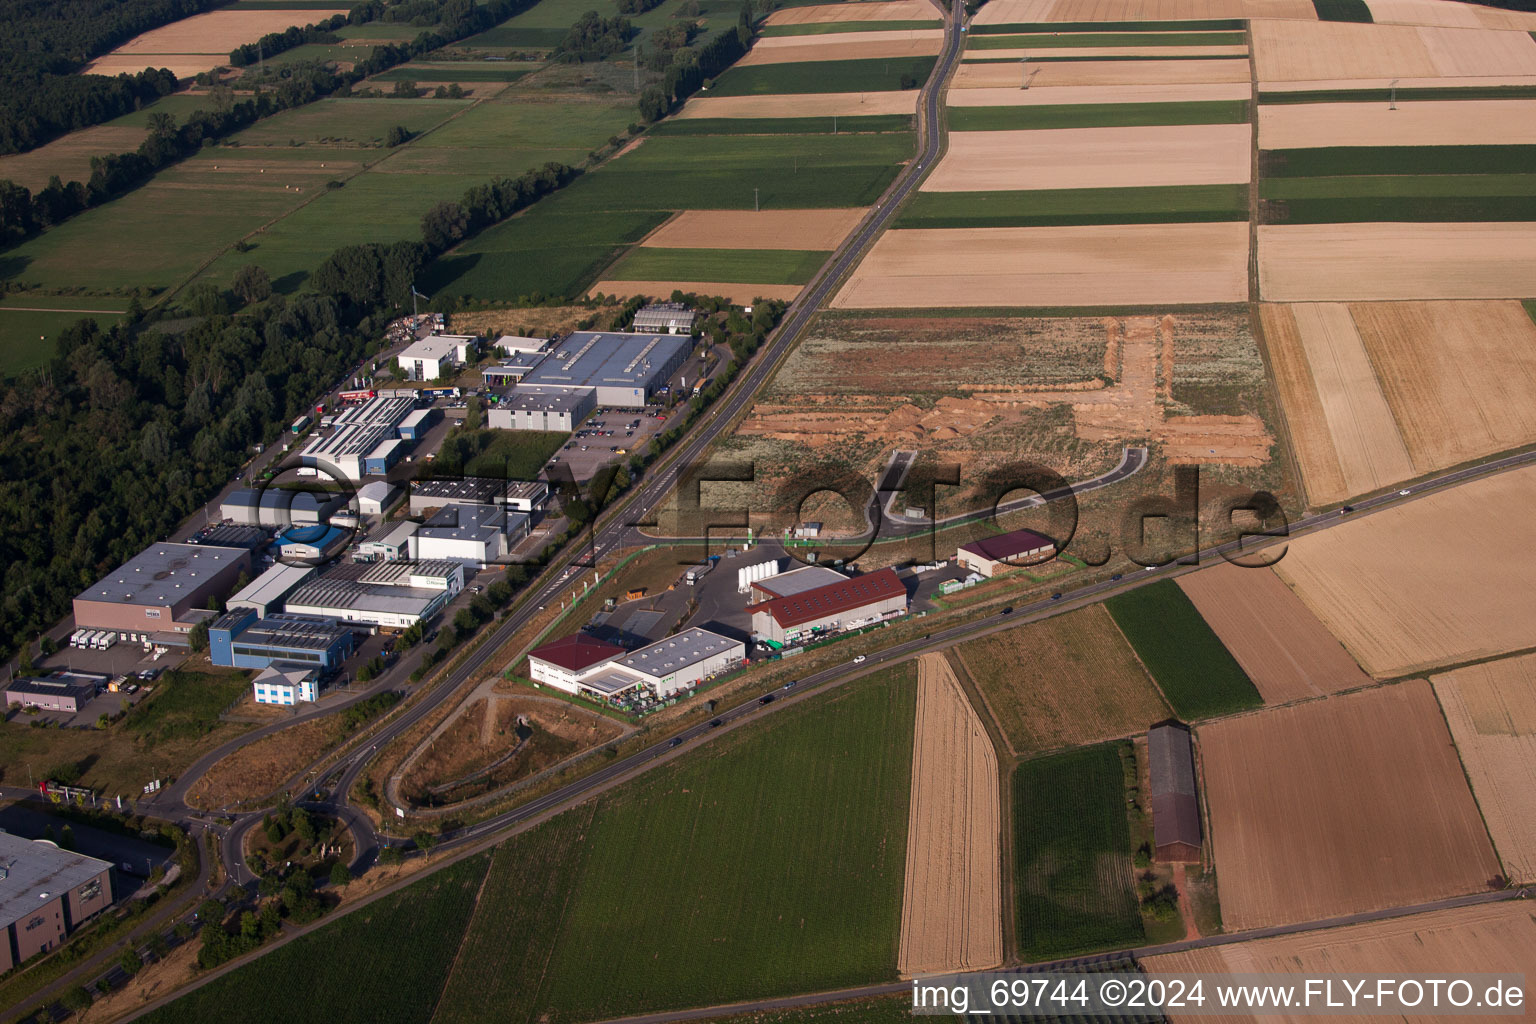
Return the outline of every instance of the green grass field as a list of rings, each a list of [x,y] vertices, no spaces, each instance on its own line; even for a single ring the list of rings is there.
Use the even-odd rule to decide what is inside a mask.
[[[244,672],[235,668],[208,672],[173,670],[162,676],[150,698],[137,704],[124,719],[125,728],[144,742],[157,742],[196,737],[207,733],[219,723],[219,716],[234,701],[249,690],[250,681]]]
[[[19,309],[0,302],[0,377],[10,377],[45,363],[54,357],[53,340],[61,331],[82,319],[91,319],[104,328],[123,319],[119,314],[66,310]],[[86,298],[73,302],[94,309],[112,308],[117,300],[94,300]],[[41,303],[49,301],[41,297],[33,301]]]
[[[918,192],[903,210],[895,226],[901,228],[950,228],[1145,223],[1175,223],[1248,220],[1248,185],[1213,185],[1209,186],[1163,186],[1135,188],[985,192]]]
[[[737,250],[637,247],[604,273],[604,277],[619,280],[706,280],[727,283],[778,284],[806,284],[830,256],[830,252],[776,250]]]
[[[1313,5],[1320,21],[1372,23],[1373,19],[1370,9],[1364,0],[1313,0]]]
[[[1260,706],[1263,702],[1250,680],[1183,591],[1171,580],[1164,580],[1107,598],[1106,607],[1178,716],[1186,721],[1218,716]]]
[[[588,1020],[644,1011],[830,989],[894,978],[903,890],[915,699],[915,671],[907,664],[774,714],[766,727],[740,730],[604,799],[587,840],[586,860],[541,988],[540,1005],[560,1011],[552,1020]],[[592,964],[604,962],[602,984],[593,984]]]
[[[814,134],[847,134],[915,131],[915,117],[911,115],[866,115],[849,117],[754,118],[700,118],[663,120],[648,130],[651,136]]]
[[[1128,32],[1122,33],[1099,32],[1061,35],[1054,33],[1015,35],[980,34],[972,36],[966,49],[1057,48],[1125,46],[1221,46],[1242,45],[1246,43],[1246,34],[1242,32]]]
[[[949,127],[955,131],[1015,130],[1232,123],[1247,123],[1250,119],[1248,101],[1237,100],[1170,103],[1105,104],[1077,104],[1042,106],[1004,106],[950,107],[948,111]]]
[[[758,34],[764,37],[813,35],[871,31],[905,31],[943,28],[943,22],[939,20],[908,20],[904,21],[862,21],[820,22],[797,24],[765,25],[760,28]]]
[[[1267,150],[1260,152],[1260,178],[1353,176],[1358,175],[1461,175],[1528,174],[1536,167],[1536,145],[1484,145],[1469,146],[1332,147],[1311,149]]]
[[[936,62],[936,57],[900,57],[892,58],[834,61],[797,62],[734,67],[719,77],[710,91],[711,96],[724,96],[892,91],[919,86],[925,81]],[[907,86],[902,85],[904,76],[917,85]]]
[[[1136,945],[1145,936],[1132,877],[1131,849],[1121,749],[1130,744],[1108,743],[1022,762],[1014,772],[1014,873],[1016,928],[1019,956],[1028,962]]]
[[[390,83],[400,81],[411,81],[422,85],[451,82],[468,83],[477,82],[498,83],[515,81],[533,71],[536,65],[525,64],[519,65],[504,64],[499,66],[476,62],[465,61],[428,65],[410,64],[387,71],[370,79],[371,83]]]
[[[974,35],[1049,33],[1113,33],[1172,32],[1185,33],[1207,31],[1215,32],[1244,30],[1246,26],[1242,19],[1216,19],[1212,20],[1121,22],[1003,23],[970,26],[969,32]]]
[[[1260,217],[1267,223],[1310,223],[1396,221],[1520,221],[1536,219],[1536,174],[1492,174],[1488,175],[1401,175],[1271,179],[1261,183],[1261,196],[1265,201]]]
[[[282,1004],[281,1018],[289,1024],[335,1024],[381,1020],[426,1021],[431,1015],[469,920],[491,856],[482,854],[457,863],[328,926],[277,947],[254,962],[220,978],[141,1018],[150,1024],[201,1024],[213,1020],[235,1024],[266,1024],[273,1019],[273,1006]],[[302,995],[295,996],[294,978],[304,978]]]

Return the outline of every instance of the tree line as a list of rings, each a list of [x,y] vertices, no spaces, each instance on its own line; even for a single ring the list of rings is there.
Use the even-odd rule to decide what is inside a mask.
[[[266,57],[276,55],[304,44],[334,44],[340,40],[335,31],[353,22],[349,15],[338,14],[328,19],[302,27],[292,26],[282,32],[274,32],[261,37],[257,42],[244,44],[236,47],[228,54],[231,67],[242,68],[258,62]],[[360,8],[365,14],[369,8]]]
[[[556,59],[567,63],[576,62],[582,63],[602,61],[624,50],[635,31],[630,21],[623,16],[603,17],[595,11],[586,11],[571,27],[551,55]]]
[[[735,30],[723,33],[701,46],[688,46],[671,51],[671,58],[664,69],[661,83],[647,86],[639,97],[639,111],[646,122],[654,122],[665,116],[705,84],[726,70],[746,53],[753,40],[753,23],[752,4],[743,3]]]

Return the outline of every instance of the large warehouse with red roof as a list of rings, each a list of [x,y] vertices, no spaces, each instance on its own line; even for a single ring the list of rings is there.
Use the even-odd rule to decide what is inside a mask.
[[[754,637],[778,644],[792,643],[819,634],[829,634],[856,628],[904,614],[908,606],[908,595],[905,586],[892,568],[886,568],[859,577],[838,579],[813,588],[775,597],[749,606]],[[762,592],[785,578],[774,577],[754,585],[755,591]]]

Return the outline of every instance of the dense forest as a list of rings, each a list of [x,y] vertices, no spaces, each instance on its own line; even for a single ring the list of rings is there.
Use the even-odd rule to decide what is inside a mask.
[[[20,152],[36,147],[68,131],[112,119],[174,89],[176,78],[164,69],[134,75],[104,76],[75,74],[83,65],[144,31],[208,10],[227,0],[0,0],[0,22],[6,29],[0,36],[0,153]]]
[[[646,87],[639,99],[640,113],[647,122],[653,122],[666,115],[709,81],[727,69],[745,54],[753,39],[753,7],[749,0],[742,6],[735,30],[724,32],[702,46],[687,46],[679,49],[654,51],[666,61],[662,83]]]
[[[556,59],[566,62],[590,62],[603,60],[625,49],[634,32],[631,22],[625,17],[602,17],[595,11],[588,11],[573,24],[552,54]]]

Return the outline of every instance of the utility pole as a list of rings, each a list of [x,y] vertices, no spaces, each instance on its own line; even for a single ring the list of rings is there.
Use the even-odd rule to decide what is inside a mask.
[[[754,212],[760,212],[759,199],[759,189],[754,186]]]
[[[1021,85],[1021,89],[1026,90],[1029,88],[1029,73],[1027,63],[1027,57],[1022,57],[1020,61],[1022,80]]]
[[[1396,87],[1401,79],[1393,79],[1389,86],[1390,91],[1389,106],[1389,110],[1396,110],[1395,96],[1396,92]]]
[[[837,120],[837,116],[835,114],[833,117],[833,133],[834,135],[838,134]]]

